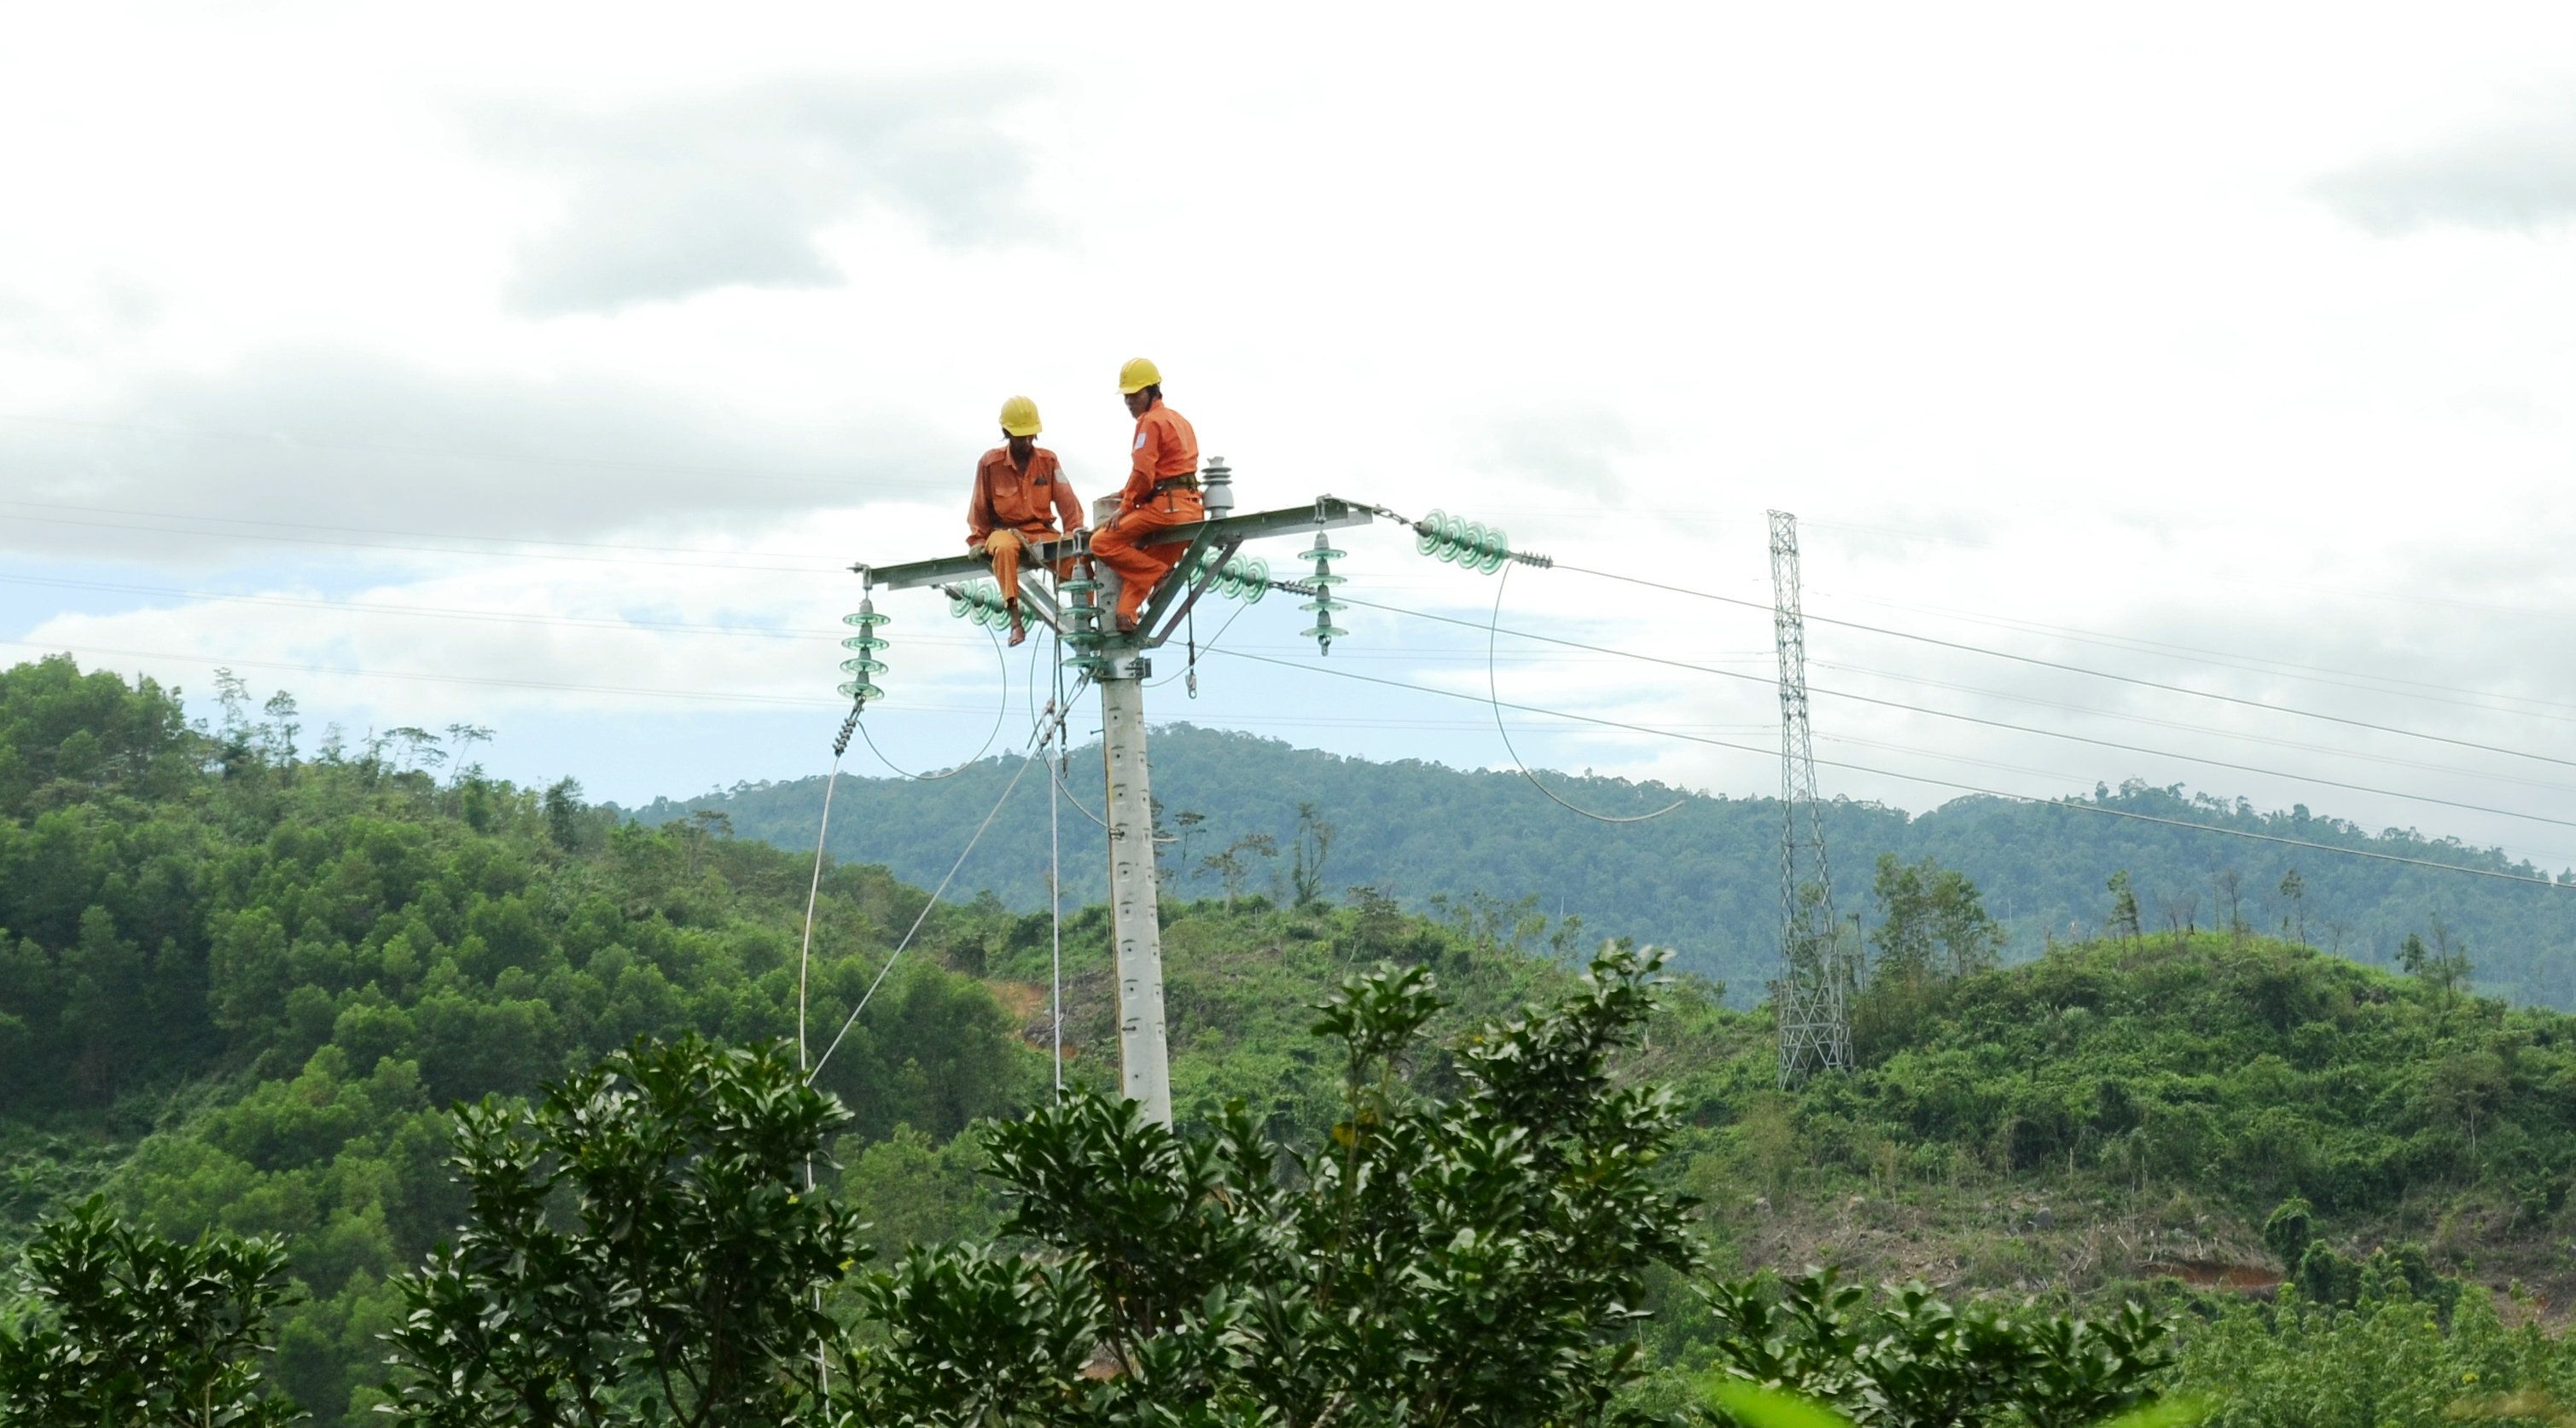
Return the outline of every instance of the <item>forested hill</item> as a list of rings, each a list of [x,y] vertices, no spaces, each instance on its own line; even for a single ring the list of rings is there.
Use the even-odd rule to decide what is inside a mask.
[[[1278,855],[1239,850],[1247,890],[1283,890],[1294,869],[1302,804],[1335,830],[1320,887],[1379,886],[1413,908],[1483,897],[1581,917],[1590,929],[1676,947],[1682,966],[1733,985],[1739,1005],[1758,995],[1776,950],[1780,808],[1775,799],[1699,795],[1612,779],[1547,775],[1569,801],[1608,813],[1648,812],[1681,798],[1676,812],[1644,824],[1606,825],[1559,809],[1516,773],[1459,770],[1424,762],[1377,763],[1295,748],[1275,740],[1171,724],[1153,737],[1154,787],[1165,816],[1165,872],[1180,896],[1222,895],[1223,876],[1207,863],[1252,835],[1267,835]],[[2517,1001],[2576,1008],[2576,886],[2558,891],[2047,806],[1966,797],[1920,817],[1872,804],[1835,803],[1826,828],[1843,909],[1862,909],[1877,855],[1933,859],[1969,874],[2012,935],[2009,957],[2100,932],[2111,905],[2105,881],[2119,869],[2131,872],[2145,925],[2283,931],[2365,962],[2387,964],[2410,933],[2467,948],[2480,989]],[[883,863],[905,881],[936,886],[1020,767],[1017,756],[989,759],[939,782],[842,776],[830,846],[842,860]],[[2131,783],[2088,799],[2101,807],[2501,871],[2501,855],[2403,829],[2374,833],[2304,809],[2262,813],[2240,802]],[[949,892],[962,901],[988,888],[1017,910],[1043,907],[1048,860],[1047,781],[1036,769],[1023,777]],[[647,823],[720,810],[738,834],[810,850],[824,785],[820,777],[677,802],[662,800],[638,813]],[[1100,901],[1104,873],[1097,825],[1069,801],[1063,810],[1068,903]],[[1075,752],[1067,788],[1096,813],[1101,783],[1097,748]],[[2295,900],[2281,890],[2293,870],[2304,890]]]
[[[329,741],[304,750],[287,700],[261,721],[237,687],[215,728],[190,727],[172,693],[53,659],[0,673],[0,1243],[96,1189],[128,1220],[186,1240],[211,1227],[283,1236],[298,1299],[282,1323],[276,1378],[325,1425],[369,1424],[403,1274],[455,1228],[465,1195],[450,1177],[450,1102],[521,1095],[639,1036],[755,1043],[795,1035],[808,856],[686,819],[656,827],[461,770],[440,777]],[[1920,1275],[1973,1292],[2127,1295],[2150,1275],[2298,1271],[2320,1285],[2469,1274],[2573,1291],[2564,1254],[2576,1150],[2576,1017],[2463,996],[2453,957],[2429,956],[2404,978],[2247,933],[2098,940],[2004,970],[1882,966],[1854,1008],[1858,1071],[1778,1091],[1769,1014],[1727,1010],[1684,981],[1622,1072],[1671,1085],[1689,1125],[1663,1172],[1706,1202],[1708,1247],[1725,1264],[1849,1263],[1859,1279]],[[943,906],[878,866],[841,862],[822,877],[811,989],[817,1055],[849,1027],[816,1077],[856,1114],[825,1184],[873,1223],[879,1248],[994,1227],[970,1126],[1021,1112],[1046,1092],[1051,922],[980,899]],[[1310,903],[1213,896],[1163,906],[1175,1107],[1191,1124],[1240,1099],[1273,1134],[1311,1144],[1340,1113],[1337,1061],[1317,1053],[1311,1008],[1353,969],[1399,962],[1437,979],[1440,1040],[1566,985],[1588,936],[1489,904],[1427,917],[1331,889]],[[1104,908],[1073,910],[1062,935],[1069,1081],[1114,1078],[1116,1013]],[[1351,829],[1474,818],[1495,784],[1414,766],[1394,792],[1335,816]],[[1653,1304],[1670,1363],[1700,1363],[1707,1321],[1677,1280]],[[1761,807],[1706,800],[1688,811],[1749,861],[1768,858]],[[1183,736],[1210,758],[1246,747],[1279,768],[1372,771],[1262,745]],[[965,831],[926,806],[912,832],[944,869]],[[2299,1195],[2297,1243],[2257,1234]],[[1496,821],[1485,832],[1537,858],[1531,829]],[[1356,830],[1340,836],[1328,866],[1370,843]],[[31,1308],[0,1288],[0,1322]]]

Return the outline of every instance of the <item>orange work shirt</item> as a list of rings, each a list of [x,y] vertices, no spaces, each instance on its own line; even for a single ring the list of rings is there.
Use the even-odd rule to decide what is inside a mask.
[[[1199,456],[1194,430],[1186,419],[1158,400],[1137,422],[1132,447],[1132,469],[1121,494],[1121,510],[1135,510],[1147,504],[1158,481],[1197,475]]]
[[[1032,532],[1083,527],[1082,508],[1051,449],[1037,447],[1025,472],[1013,462],[1007,445],[989,450],[979,461],[969,508],[969,548],[978,547],[996,527]],[[1065,524],[1061,529],[1054,522],[1060,512]]]

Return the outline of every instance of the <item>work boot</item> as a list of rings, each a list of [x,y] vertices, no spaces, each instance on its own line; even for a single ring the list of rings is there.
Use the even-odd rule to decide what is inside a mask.
[[[1131,634],[1136,632],[1138,628],[1138,622],[1135,617],[1124,613],[1117,613],[1114,619],[1116,632],[1120,634]]]
[[[1010,634],[1007,644],[1016,647],[1024,642],[1027,634],[1020,602],[1011,600],[1007,605],[1010,621]]]

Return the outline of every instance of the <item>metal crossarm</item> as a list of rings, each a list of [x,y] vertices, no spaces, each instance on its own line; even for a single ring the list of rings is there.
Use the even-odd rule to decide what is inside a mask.
[[[1237,538],[1245,540],[1372,523],[1371,511],[1335,497],[1321,497],[1310,505],[1246,514],[1168,527],[1146,536],[1139,544],[1156,545],[1197,540],[1204,531],[1216,539]],[[973,553],[881,567],[859,562],[849,567],[873,588],[900,589],[940,584],[989,573],[990,563],[982,554]],[[1035,544],[1023,558],[1024,568],[1050,566],[1063,559],[1088,554],[1086,541],[1069,537]]]

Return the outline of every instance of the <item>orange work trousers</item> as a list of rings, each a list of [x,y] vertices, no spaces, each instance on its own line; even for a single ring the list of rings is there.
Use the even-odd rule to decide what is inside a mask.
[[[1117,613],[1125,621],[1134,621],[1154,586],[1188,553],[1189,541],[1178,541],[1147,547],[1138,544],[1149,532],[1205,519],[1201,492],[1178,486],[1152,496],[1144,506],[1121,514],[1109,526],[1094,532],[1090,546],[1093,556],[1121,576]]]
[[[1019,569],[1023,554],[1032,544],[1059,539],[1059,534],[1050,527],[1027,531],[1004,527],[995,529],[986,537],[983,548],[990,558],[996,581],[1006,600],[1016,602],[1019,598]],[[1061,579],[1069,574],[1072,561],[1067,559],[1057,563],[1057,574]]]

